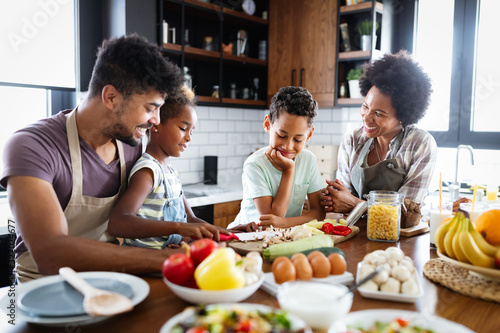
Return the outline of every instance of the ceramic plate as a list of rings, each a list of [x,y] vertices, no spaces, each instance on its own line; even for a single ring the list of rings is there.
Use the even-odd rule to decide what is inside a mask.
[[[132,290],[132,295],[131,300],[135,306],[145,299],[149,293],[149,284],[141,278],[128,274],[112,272],[83,272],[78,274],[85,279],[108,279],[122,282],[130,286]],[[57,317],[47,317],[31,315],[20,308],[16,308],[16,319],[23,322],[34,323],[47,326],[64,326],[69,323],[73,323],[79,325],[83,325],[92,324],[105,319],[109,318],[108,316],[94,317],[86,314],[82,315]],[[8,307],[12,300],[16,298],[20,300],[23,296],[32,290],[62,281],[62,278],[58,275],[53,275],[25,283],[15,287],[15,296],[4,295],[0,300],[0,306],[2,311],[8,314]]]
[[[314,281],[326,283],[332,283],[349,284],[354,281],[352,273],[346,271],[341,275],[331,275],[326,278],[314,278],[310,281]],[[273,296],[277,296],[277,291],[278,285],[275,280],[272,271],[264,274],[265,278],[261,288],[268,293]]]
[[[410,311],[391,309],[381,309],[377,310],[367,310],[352,312],[347,315],[344,320],[335,324],[329,329],[328,333],[347,333],[351,332],[348,328],[358,328],[367,329],[377,321],[384,322],[389,322],[395,319],[399,318],[410,321],[410,325],[416,325],[425,329],[430,329],[436,332],[470,333],[473,333],[473,331],[462,325],[452,321],[436,316]]]
[[[400,293],[392,293],[380,291],[374,291],[363,289],[362,286],[358,288],[359,293],[364,297],[385,300],[395,301],[399,302],[412,303],[416,302],[423,294],[422,285],[415,269],[413,277],[417,282],[419,289],[418,294],[414,295],[408,295]],[[357,268],[357,272],[360,272],[360,269],[363,262],[359,262]],[[356,280],[358,283],[361,279],[360,273],[356,275]]]
[[[83,307],[83,295],[73,287],[64,281],[58,281],[47,285],[40,286],[29,291],[24,294],[19,298],[17,303],[19,307],[31,316],[48,316],[52,317],[69,316],[86,315],[85,311]],[[87,278],[86,281],[91,285],[97,288],[122,294],[130,299],[133,294],[132,289],[129,285],[121,281],[113,279],[91,278]]]
[[[437,251],[439,257],[444,260],[453,264],[469,270],[474,272],[478,275],[482,276],[484,278],[497,281],[500,281],[500,269],[494,269],[476,266],[458,261],[451,258],[443,254],[439,251]]]
[[[172,328],[179,323],[187,320],[194,315],[195,309],[191,307],[187,308],[182,312],[169,319],[160,329],[160,333],[171,333]],[[209,309],[214,307],[227,308],[232,308],[237,307],[241,309],[249,311],[252,310],[258,310],[262,312],[270,312],[274,309],[265,305],[246,303],[224,303],[222,304],[214,304],[206,306]],[[304,329],[304,333],[312,333],[311,329],[307,325],[303,320],[291,314],[287,314],[291,322],[291,329],[294,330]]]

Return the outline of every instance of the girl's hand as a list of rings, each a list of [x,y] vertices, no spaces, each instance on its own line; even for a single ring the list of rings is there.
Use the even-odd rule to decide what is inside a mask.
[[[179,229],[178,233],[184,237],[189,237],[193,239],[209,238],[218,241],[220,240],[219,235],[220,232],[226,234],[231,234],[226,230],[204,222],[200,223],[189,223],[180,223]]]
[[[252,232],[260,230],[256,222],[249,222],[251,223],[239,225],[233,228],[229,229],[228,230],[228,231],[233,232]]]
[[[272,214],[264,214],[260,216],[260,225],[264,228],[271,225],[277,228],[288,228],[289,226],[287,222],[286,218],[277,216]]]
[[[359,202],[364,201],[354,196],[353,196],[346,186],[342,182],[338,180],[332,181],[326,181],[329,186],[327,186],[328,194],[331,198],[333,207],[335,212],[340,213],[346,214],[350,213]]]
[[[292,168],[294,168],[294,164],[295,164],[294,160],[286,158],[282,156],[280,151],[275,148],[269,147],[266,150],[265,154],[268,159],[274,167],[278,170],[282,172],[284,172]]]

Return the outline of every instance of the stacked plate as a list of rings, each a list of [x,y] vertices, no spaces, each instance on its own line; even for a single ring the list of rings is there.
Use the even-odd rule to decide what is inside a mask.
[[[86,314],[83,308],[83,295],[67,283],[58,275],[54,275],[28,282],[15,287],[15,292],[4,295],[0,300],[2,311],[7,312],[14,296],[16,300],[16,320],[50,326],[59,326],[71,323],[82,325],[94,323],[109,318],[105,317],[94,317]],[[132,275],[113,272],[83,272],[78,274],[89,283],[95,287],[110,291],[117,292],[130,298],[135,306],[145,299],[149,293],[149,284],[142,279]]]

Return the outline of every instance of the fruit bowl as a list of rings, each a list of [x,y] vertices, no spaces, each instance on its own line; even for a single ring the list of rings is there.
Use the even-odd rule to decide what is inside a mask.
[[[453,259],[445,255],[439,251],[437,251],[438,256],[442,259],[455,265],[469,270],[484,278],[489,280],[500,281],[500,269],[495,269],[476,266]]]
[[[251,296],[262,284],[264,280],[264,274],[261,273],[258,281],[254,283],[241,288],[224,290],[217,291],[213,290],[203,290],[186,287],[172,283],[163,277],[164,281],[171,291],[180,298],[188,302],[195,304],[233,303],[239,302]]]

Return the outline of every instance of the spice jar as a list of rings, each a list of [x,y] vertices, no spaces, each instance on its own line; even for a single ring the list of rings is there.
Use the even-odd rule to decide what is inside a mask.
[[[211,97],[218,98],[219,98],[219,85],[214,85],[212,88],[212,93]]]
[[[401,205],[403,202],[404,196],[397,192],[389,191],[370,191],[367,197],[368,201],[367,237],[371,240],[378,241],[394,242],[398,241],[400,233]]]

